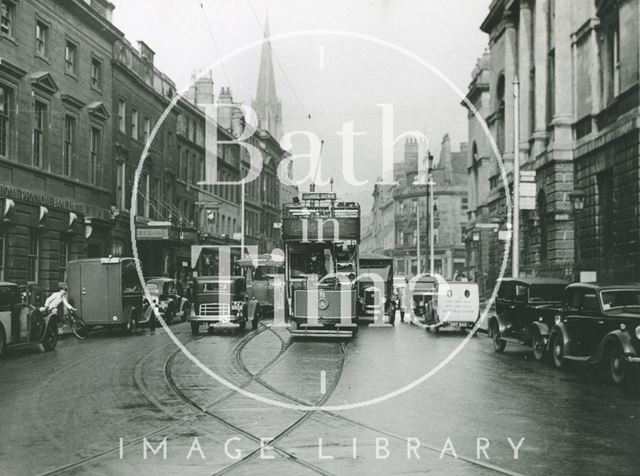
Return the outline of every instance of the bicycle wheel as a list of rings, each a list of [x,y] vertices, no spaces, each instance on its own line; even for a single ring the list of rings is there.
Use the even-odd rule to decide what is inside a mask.
[[[70,320],[71,326],[72,331],[77,338],[81,339],[85,339],[88,335],[88,329],[86,325],[82,319],[76,315],[72,315]]]

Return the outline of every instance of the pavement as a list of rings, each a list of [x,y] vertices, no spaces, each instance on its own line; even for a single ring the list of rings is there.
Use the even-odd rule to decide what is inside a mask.
[[[397,319],[395,327],[361,327],[357,338],[347,341],[291,339],[286,329],[263,326],[256,332],[241,333],[232,328],[193,337],[186,322],[170,327],[185,348],[216,376],[207,375],[178,349],[163,329],[131,336],[117,332],[96,332],[83,342],[70,336],[63,338],[54,352],[44,353],[34,348],[13,349],[0,363],[0,473],[10,475],[65,474],[159,474],[489,474],[637,474],[640,461],[637,436],[640,430],[640,384],[626,390],[607,384],[594,370],[578,367],[562,372],[535,361],[525,347],[508,345],[504,354],[496,354],[486,336],[466,337],[466,346],[460,333],[443,331],[438,336]],[[331,405],[329,410],[307,409],[314,405]]]

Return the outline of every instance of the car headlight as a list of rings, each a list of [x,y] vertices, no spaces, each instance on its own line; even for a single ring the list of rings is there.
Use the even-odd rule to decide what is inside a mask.
[[[635,332],[636,337],[640,340],[640,325],[636,327]]]

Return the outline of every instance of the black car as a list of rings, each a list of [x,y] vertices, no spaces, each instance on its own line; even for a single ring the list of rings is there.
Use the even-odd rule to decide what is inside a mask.
[[[502,352],[508,342],[526,345],[532,347],[534,356],[538,360],[543,360],[547,348],[549,336],[555,323],[555,318],[559,306],[562,301],[563,292],[568,283],[563,280],[551,278],[504,278],[501,282],[495,304],[495,314],[489,318],[488,325],[489,335],[492,339],[495,351]]]
[[[559,368],[564,366],[567,361],[575,361],[591,364],[603,364],[609,376],[614,383],[621,384],[629,380],[634,369],[640,362],[640,285],[587,283],[576,283],[570,285],[565,289],[563,301],[556,318],[556,323],[550,336],[549,345],[554,365]]]

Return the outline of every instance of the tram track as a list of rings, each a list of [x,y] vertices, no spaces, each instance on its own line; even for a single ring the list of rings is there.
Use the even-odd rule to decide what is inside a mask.
[[[122,449],[129,448],[139,443],[146,437],[162,434],[183,423],[194,416],[190,415],[173,421],[141,436],[134,436],[129,443],[122,445],[115,445],[85,458],[81,458],[72,462],[38,474],[40,476],[52,476],[62,474],[68,471],[79,468],[109,455],[117,453]],[[141,363],[154,354],[164,349],[168,346],[175,343],[170,341],[145,353],[137,359],[134,368],[134,382],[139,392],[152,404],[157,407],[155,399],[149,398],[148,392],[146,392],[136,379],[136,369]],[[195,341],[200,339],[205,336],[195,336],[182,345],[187,345]],[[69,365],[64,368],[65,371],[83,362],[78,362],[77,364]],[[165,408],[158,408],[166,414]]]
[[[406,442],[407,438],[392,432],[382,429],[357,421],[334,412],[320,409],[317,412],[327,415],[335,419],[356,427],[384,435],[399,441]],[[512,476],[521,476],[521,473],[515,472],[497,465],[473,459],[473,458],[458,455],[454,458],[451,454],[445,453],[448,457],[501,474]],[[299,398],[273,386],[260,377],[264,372],[255,375],[254,380],[268,390],[298,405],[308,405],[310,404]],[[419,446],[429,451],[441,454],[443,448],[428,444],[421,441]],[[236,357],[243,371],[250,376],[253,375],[244,362],[240,352]],[[333,384],[330,392],[327,392],[327,398],[316,405],[323,405],[333,392],[339,381],[339,376],[337,376]],[[276,332],[269,328],[280,340],[284,343],[284,339]],[[344,352],[343,354],[343,361],[340,367],[340,374],[342,371],[342,367],[344,363]],[[307,416],[314,411],[310,411],[304,416]]]

